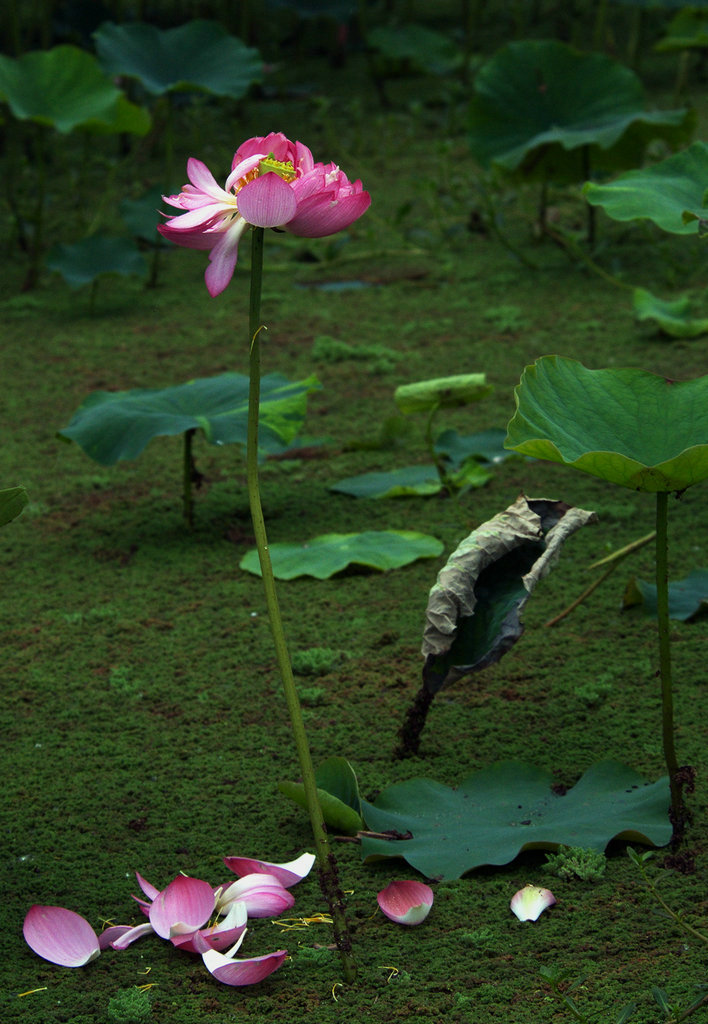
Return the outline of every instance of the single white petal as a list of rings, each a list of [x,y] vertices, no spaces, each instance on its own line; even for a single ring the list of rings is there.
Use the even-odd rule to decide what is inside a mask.
[[[556,899],[550,890],[528,884],[513,896],[509,907],[520,921],[535,921],[544,910],[556,903]]]

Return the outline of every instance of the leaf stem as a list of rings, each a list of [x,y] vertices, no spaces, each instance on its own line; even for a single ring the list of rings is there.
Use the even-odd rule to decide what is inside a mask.
[[[320,884],[333,920],[335,941],[341,956],[345,981],[354,981],[356,970],[351,951],[351,942],[345,915],[343,894],[339,886],[336,860],[329,847],[326,829],[318,796],[313,765],[280,613],[259,490],[258,461],[258,424],[260,393],[260,334],[263,327],[260,316],[264,237],[264,229],[256,227],[252,229],[252,251],[249,317],[250,349],[249,369],[250,373],[247,446],[247,477],[249,501],[274,646],[297,752],[318,862]]]
[[[662,730],[664,754],[669,778],[671,798],[671,811],[675,839],[679,839],[683,831],[685,816],[681,784],[679,780],[679,767],[675,750],[672,681],[668,587],[668,492],[658,491],[656,497],[656,575],[660,678],[662,703]]]

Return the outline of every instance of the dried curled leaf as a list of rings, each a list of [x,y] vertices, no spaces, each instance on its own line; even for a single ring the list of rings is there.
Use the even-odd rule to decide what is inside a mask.
[[[430,592],[424,629],[422,651],[425,661],[423,680],[425,689],[433,694],[461,678],[499,660],[523,633],[520,612],[536,585],[552,568],[566,539],[579,528],[598,519],[594,512],[572,507],[560,501],[527,498],[522,494],[514,504],[475,530],[453,552]]]

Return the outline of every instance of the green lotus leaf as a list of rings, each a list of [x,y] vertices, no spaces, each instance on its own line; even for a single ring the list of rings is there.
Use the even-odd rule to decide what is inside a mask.
[[[463,61],[463,53],[447,36],[418,24],[412,23],[393,27],[379,26],[368,32],[366,40],[368,45],[388,60],[397,62],[404,61],[417,70],[430,74],[439,75],[449,74],[459,68]]]
[[[689,296],[683,296],[675,300],[661,300],[646,289],[636,288],[633,294],[634,311],[638,320],[654,320],[662,332],[672,337],[692,338],[708,333],[708,317],[696,317],[691,315],[692,304]]]
[[[705,50],[708,46],[708,13],[688,7],[679,12],[671,21],[667,30],[667,34],[654,45],[654,49],[658,52],[674,52],[689,49],[696,49]]]
[[[146,272],[146,260],[133,241],[124,238],[94,235],[73,244],[56,244],[46,256],[45,263],[48,269],[58,272],[70,287],[77,288],[94,281],[100,276],[112,274],[127,276],[144,276]]]
[[[648,142],[660,136],[675,144],[685,139],[692,123],[688,110],[644,112],[643,87],[634,72],[599,53],[582,53],[565,44],[551,40],[527,40],[507,44],[476,75],[470,111],[470,140],[473,157],[485,166],[495,164],[507,170],[574,181],[583,174],[583,162],[595,168],[637,165]]]
[[[387,857],[401,857],[427,877],[450,881],[482,865],[509,864],[522,850],[537,849],[557,850],[561,845],[603,851],[611,840],[619,839],[659,846],[669,843],[673,831],[667,813],[670,802],[668,781],[665,777],[651,785],[631,769],[611,760],[593,765],[563,797],[550,790],[554,780],[551,773],[519,762],[507,761],[488,767],[468,777],[457,787],[449,787],[430,779],[420,778],[394,784],[381,793],[373,804],[362,800],[362,812],[368,828],[377,832],[394,831],[396,839],[374,839],[362,835],[361,850],[363,860],[369,861]]]
[[[0,490],[0,526],[4,526],[19,516],[28,502],[28,496],[24,487],[12,487]]]
[[[121,219],[132,235],[153,245],[162,245],[164,240],[157,230],[158,221],[156,215],[162,204],[162,190],[158,188],[151,188],[138,199],[125,199],[120,202],[119,207]]]
[[[450,464],[453,469],[458,469],[468,460],[472,458],[495,464],[501,462],[514,455],[502,446],[507,432],[502,428],[493,428],[473,435],[461,435],[454,429],[444,430],[436,439],[434,445],[436,453],[443,456]]]
[[[344,757],[330,757],[315,771],[315,780],[325,823],[340,832],[352,835],[364,828],[364,823],[360,813],[360,798],[357,777],[351,765]],[[278,785],[279,791],[303,807],[308,808],[303,784],[282,780]]]
[[[371,472],[344,479],[330,486],[330,490],[361,498],[370,498],[374,499],[416,496],[427,496],[439,493],[442,487],[440,477],[435,466],[431,464],[398,468],[387,472]]]
[[[0,55],[0,99],[7,103],[14,117],[52,127],[63,134],[79,128],[117,132],[129,131],[145,135],[150,125],[149,115],[129,102],[101,69],[93,56],[73,46],[63,45],[50,50],[30,52],[16,59]]]
[[[697,220],[705,217],[704,196],[708,182],[708,144],[698,141],[682,151],[646,169],[628,171],[611,182],[604,184],[589,182],[582,189],[589,204],[603,207],[608,216],[619,221],[639,219],[651,220],[663,230],[676,234],[697,234]],[[686,211],[690,218],[683,217]]]
[[[526,368],[515,390],[516,412],[509,424],[505,447],[533,457],[563,463],[613,483],[648,492],[680,491],[708,477],[708,376],[678,383],[639,369],[610,369],[590,370],[574,360],[554,355],[544,356]]]
[[[175,28],[161,30],[154,26],[139,22],[120,25],[109,22],[103,24],[94,35],[97,53],[102,66],[110,74],[118,74],[138,79],[148,92],[158,96],[173,90],[197,89],[217,95],[238,99],[244,96],[252,84],[260,80],[262,60],[257,50],[248,47],[238,39],[230,35],[216,22],[196,19]]]
[[[353,564],[384,571],[400,567],[422,558],[438,557],[443,549],[443,544],[437,538],[414,531],[387,531],[321,535],[303,543],[275,543],[268,545],[275,578],[286,580],[304,576],[326,579]],[[253,548],[239,562],[240,568],[257,575],[261,575],[257,551]]]
[[[669,618],[680,621],[689,621],[708,611],[708,569],[697,569],[683,579],[668,584],[669,602]],[[623,607],[643,605],[645,611],[656,618],[657,612],[657,585],[633,577],[627,585],[623,598]]]
[[[246,445],[247,431],[249,377],[235,373],[225,373],[215,377],[196,379],[181,385],[159,389],[140,389],[118,392],[93,392],[80,406],[68,426],[59,432],[59,436],[75,441],[92,458],[104,465],[111,465],[120,460],[137,458],[151,439],[157,436],[173,436],[191,429],[201,429],[207,441],[217,445],[232,443]],[[266,452],[280,452],[295,439],[304,419],[308,394],[320,388],[315,376],[293,384],[280,374],[268,374],[261,379],[259,447]]]
[[[394,399],[400,411],[405,414],[428,412],[438,408],[453,408],[469,404],[490,394],[494,387],[486,384],[486,374],[476,373],[427,380],[400,386],[395,390]]]

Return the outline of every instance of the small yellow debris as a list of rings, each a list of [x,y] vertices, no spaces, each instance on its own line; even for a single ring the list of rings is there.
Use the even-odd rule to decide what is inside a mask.
[[[338,997],[336,994],[336,989],[339,987],[343,987],[343,983],[338,983],[337,981],[332,987],[332,997],[334,1001],[338,1001]]]
[[[309,917],[279,919],[272,921],[272,924],[280,926],[281,931],[286,931],[304,929],[314,924],[321,924],[332,925],[333,921],[330,914],[322,913]]]
[[[399,969],[394,966],[390,965],[380,965],[378,969],[390,971],[388,978],[386,979],[388,983],[400,973]]]
[[[31,994],[47,990],[49,986],[42,986],[44,987],[37,988],[23,992],[18,994],[17,998],[21,998]]]

